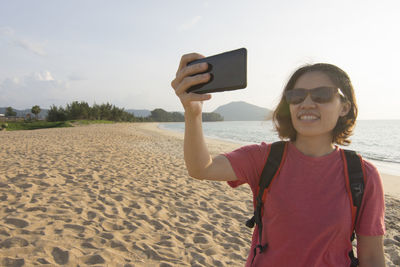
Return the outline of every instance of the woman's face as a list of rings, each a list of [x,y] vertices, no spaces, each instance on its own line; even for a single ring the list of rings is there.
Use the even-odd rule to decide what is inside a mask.
[[[339,94],[335,94],[334,98],[329,103],[315,103],[308,94],[304,101],[298,104],[291,104],[289,105],[292,122],[297,134],[296,140],[298,140],[303,137],[325,137],[329,140],[332,140],[332,131],[335,127],[340,116],[345,116],[348,112],[350,108],[350,103],[343,103],[340,98]],[[299,88],[310,89],[324,86],[329,87],[337,87],[330,79],[327,75],[322,72],[314,71],[303,74],[297,81],[293,89]]]

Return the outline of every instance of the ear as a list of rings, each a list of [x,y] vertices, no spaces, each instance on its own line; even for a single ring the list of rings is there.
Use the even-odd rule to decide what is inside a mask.
[[[346,116],[349,112],[351,108],[351,103],[348,101],[347,101],[343,103],[342,102],[340,114],[338,114],[342,117]]]

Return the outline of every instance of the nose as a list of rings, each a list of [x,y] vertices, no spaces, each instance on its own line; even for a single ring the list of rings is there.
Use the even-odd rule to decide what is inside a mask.
[[[313,107],[317,104],[311,99],[311,95],[308,93],[306,97],[302,103],[301,104],[302,107],[309,107],[309,106]]]

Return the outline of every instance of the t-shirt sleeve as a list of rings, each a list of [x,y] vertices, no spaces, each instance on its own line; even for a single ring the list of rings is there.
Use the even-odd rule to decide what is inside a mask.
[[[242,147],[229,153],[223,154],[229,161],[238,179],[234,181],[228,181],[229,185],[234,188],[239,186],[245,183],[248,183],[252,189],[257,187],[260,176],[267,157],[268,145],[264,143],[259,144],[261,145],[250,145]]]
[[[368,162],[364,160],[365,176],[366,176],[365,183],[365,190],[357,224],[356,229],[356,233],[360,235],[373,236],[385,235],[385,225],[384,221],[385,211],[385,204],[383,186],[382,180],[375,166]]]

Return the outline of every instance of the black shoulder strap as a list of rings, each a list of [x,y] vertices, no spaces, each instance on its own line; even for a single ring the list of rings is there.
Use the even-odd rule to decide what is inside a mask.
[[[360,156],[354,151],[348,150],[344,150],[344,153],[346,161],[347,171],[346,169],[348,181],[353,204],[356,210],[355,218],[351,219],[355,221],[352,226],[352,234],[350,239],[352,242],[355,238],[355,229],[357,222],[364,192],[364,174],[362,164],[362,160]],[[359,265],[359,261],[354,255],[353,249],[349,252],[349,256],[351,260],[351,264],[350,267],[355,267]]]
[[[257,253],[257,248],[259,248],[261,254],[268,247],[268,243],[262,244],[262,232],[263,228],[262,219],[263,198],[265,190],[269,188],[273,179],[277,176],[284,159],[285,150],[287,143],[283,141],[279,141],[271,144],[271,148],[260,178],[257,195],[255,199],[255,206],[254,215],[251,219],[246,222],[246,226],[253,228],[255,223],[258,228],[259,239],[259,243],[254,249],[254,254],[252,264]]]
[[[249,228],[253,228],[254,226],[256,214],[258,209],[257,208],[258,206],[262,207],[262,198],[264,194],[265,189],[266,189],[270,186],[271,182],[278,170],[281,164],[285,148],[286,142],[282,141],[278,141],[280,142],[275,142],[271,144],[271,146],[269,154],[260,177],[257,194],[255,200],[254,206],[255,206],[254,216],[249,220],[248,220],[246,224]]]
[[[259,192],[258,197],[263,195],[264,190],[270,186],[272,180],[279,169],[280,166],[282,161],[286,142],[282,141],[280,141],[271,144],[271,149],[265,165],[262,172],[259,184]]]
[[[349,182],[353,204],[357,209],[354,227],[355,227],[361,205],[364,192],[364,175],[362,165],[362,160],[359,156],[355,151],[348,150],[344,150],[345,155],[347,164],[347,170]]]

